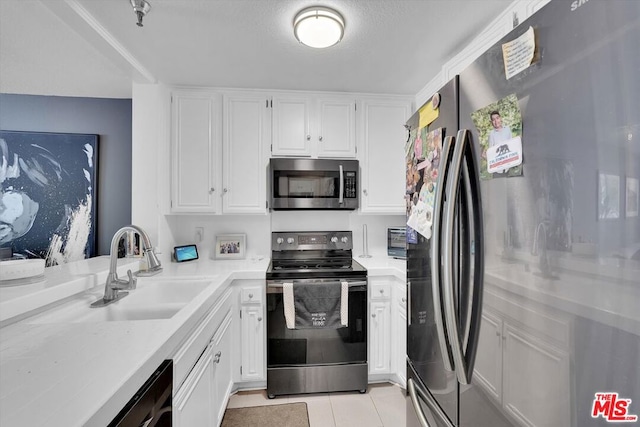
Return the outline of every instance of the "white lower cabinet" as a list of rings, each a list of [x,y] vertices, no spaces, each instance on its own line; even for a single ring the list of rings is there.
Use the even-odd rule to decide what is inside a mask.
[[[391,284],[389,279],[385,277],[381,278],[373,277],[369,279],[370,298],[369,315],[368,364],[370,379],[375,380],[382,378],[371,377],[372,375],[383,374],[387,376],[390,372],[391,368]]]
[[[266,322],[264,310],[265,292],[265,285],[264,280],[260,281],[239,281],[240,291],[240,326],[241,342],[240,355],[241,353],[240,380],[244,382],[266,381]]]
[[[402,386],[406,386],[406,362],[407,340],[407,313],[406,309],[407,303],[407,288],[405,282],[397,281],[394,285],[394,308],[393,319],[394,323],[393,332],[393,346],[394,352],[393,356],[395,369],[394,370],[396,382]]]
[[[569,347],[571,329],[569,320],[564,319],[562,315],[542,305],[510,300],[485,291],[485,297],[479,341],[474,371],[475,380],[494,401],[520,425],[529,426],[570,425],[571,416],[570,387],[571,381]]]
[[[389,301],[374,301],[370,305],[369,352],[369,374],[388,374],[390,370],[391,366],[391,309]]]
[[[173,425],[178,427],[201,426],[217,426],[221,421],[233,383],[231,373],[232,337],[234,313],[231,302],[231,290],[228,290],[187,339],[173,357],[174,368]]]
[[[216,364],[214,361],[214,349],[211,344],[201,357],[183,385],[175,396],[173,404],[173,424],[178,427],[185,426],[213,426],[217,425],[214,412],[215,390],[214,380],[216,371]]]
[[[393,276],[369,277],[370,300],[369,309],[369,334],[368,349],[369,381],[391,381],[406,386],[406,287],[405,282]]]

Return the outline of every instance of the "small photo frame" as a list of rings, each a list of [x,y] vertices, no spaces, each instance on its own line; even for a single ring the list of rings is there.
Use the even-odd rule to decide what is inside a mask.
[[[217,235],[214,251],[214,259],[244,259],[246,255],[246,234],[225,234],[223,235]]]
[[[637,217],[639,212],[640,196],[639,197],[640,189],[640,180],[637,178],[626,177],[626,204],[626,217]]]

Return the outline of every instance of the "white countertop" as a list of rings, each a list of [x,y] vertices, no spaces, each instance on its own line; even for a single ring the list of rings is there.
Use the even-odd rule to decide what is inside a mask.
[[[45,309],[49,312],[62,309],[63,305],[49,305],[57,301],[83,298],[89,301],[102,294],[104,281],[108,267],[108,257],[100,257],[63,266],[46,269],[44,282],[18,287],[0,288],[0,302],[1,318],[7,325],[0,330],[0,426],[104,426],[114,417],[162,361],[169,358],[234,279],[263,279],[270,260],[265,258],[227,261],[200,260],[180,264],[163,261],[164,272],[154,277],[177,278],[207,278],[212,282],[198,297],[170,319],[120,322],[66,323],[30,324],[30,314]],[[404,280],[406,262],[385,257],[357,258],[371,276],[394,276]],[[119,275],[131,267],[131,260],[123,259],[119,265]]]

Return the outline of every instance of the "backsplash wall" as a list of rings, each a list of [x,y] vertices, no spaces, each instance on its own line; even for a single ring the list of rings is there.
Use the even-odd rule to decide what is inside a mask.
[[[216,235],[242,233],[246,234],[247,244],[247,258],[270,257],[270,237],[272,231],[308,231],[345,230],[352,231],[354,244],[353,253],[355,258],[363,253],[363,224],[367,225],[368,232],[369,254],[379,256],[386,256],[386,239],[387,227],[405,225],[404,215],[363,215],[356,213],[329,211],[278,211],[263,215],[226,216],[190,215],[166,215],[167,224],[173,237],[170,246],[194,243],[198,245],[200,257],[204,259],[212,258]],[[196,227],[203,228],[203,239],[200,243],[196,241]]]

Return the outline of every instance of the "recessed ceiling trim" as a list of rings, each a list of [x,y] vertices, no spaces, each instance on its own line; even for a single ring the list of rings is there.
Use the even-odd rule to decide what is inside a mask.
[[[136,80],[142,83],[158,83],[157,78],[143,65],[87,10],[77,0],[64,0],[64,2],[41,0],[41,3],[53,12],[82,37],[85,37],[94,47],[121,68],[125,68],[128,73],[133,72],[133,76],[137,76]],[[85,29],[84,33],[79,30],[79,23],[78,18],[87,25],[89,29]],[[112,49],[111,53],[107,53],[105,47],[100,47],[100,40],[104,42]],[[92,32],[95,36],[90,36]]]
[[[77,13],[86,23],[115,50],[149,83],[155,83],[158,81],[153,74],[148,70],[121,44],[115,39],[111,33],[107,30],[81,5],[75,0],[65,0],[65,1],[73,11]]]

